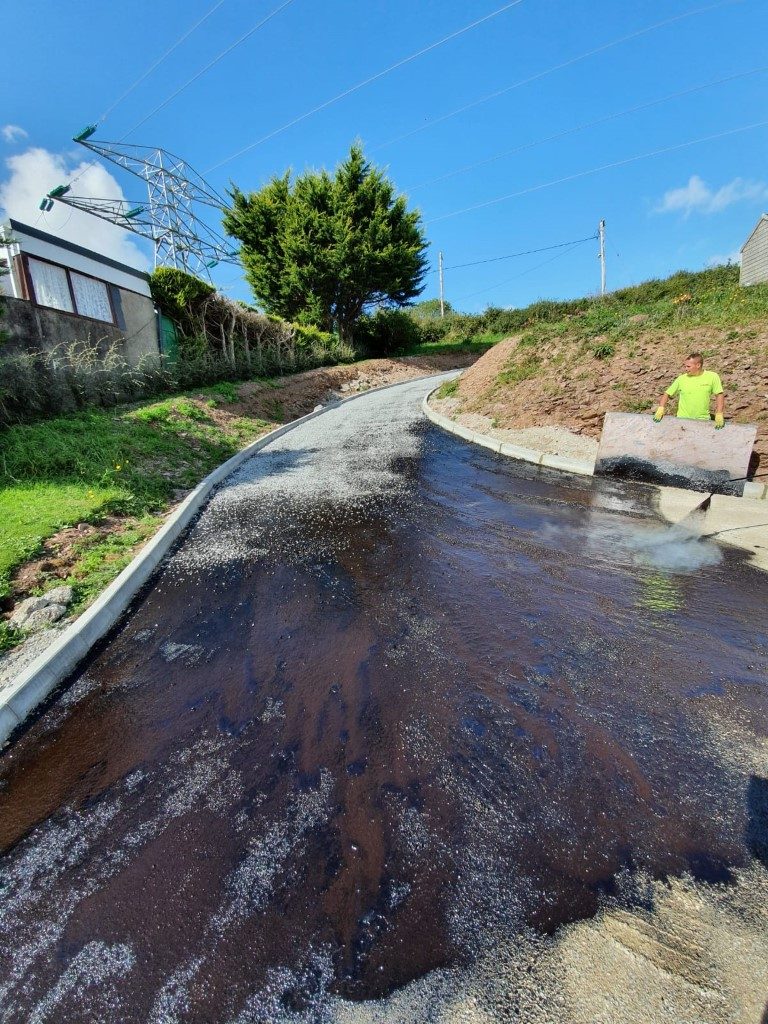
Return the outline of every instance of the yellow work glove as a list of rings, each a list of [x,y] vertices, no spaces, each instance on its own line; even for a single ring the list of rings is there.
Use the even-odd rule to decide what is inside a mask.
[[[715,425],[715,429],[719,430],[723,428],[725,424],[724,418],[724,414],[720,412],[716,412],[714,419]]]
[[[657,409],[653,417],[654,422],[658,423],[662,420],[665,414],[665,407],[660,405]]]

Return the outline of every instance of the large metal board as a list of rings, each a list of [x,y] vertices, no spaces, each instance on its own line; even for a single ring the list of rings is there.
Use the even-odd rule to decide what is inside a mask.
[[[650,415],[612,412],[606,414],[595,468],[596,473],[660,480],[674,475],[676,482],[699,488],[718,482],[740,479],[746,477],[757,430],[756,425],[727,423],[723,429],[715,430],[714,422],[685,419],[667,415],[657,424]]]

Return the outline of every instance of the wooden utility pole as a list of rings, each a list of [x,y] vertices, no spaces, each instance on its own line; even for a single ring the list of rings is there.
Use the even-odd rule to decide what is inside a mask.
[[[439,281],[440,303],[440,315],[443,319],[445,315],[444,304],[444,281],[443,258],[443,254],[441,250],[439,253]]]
[[[599,241],[599,257],[601,265],[601,296],[604,296],[606,291],[606,270],[605,247],[605,220],[601,219],[599,223],[599,229],[598,233]]]

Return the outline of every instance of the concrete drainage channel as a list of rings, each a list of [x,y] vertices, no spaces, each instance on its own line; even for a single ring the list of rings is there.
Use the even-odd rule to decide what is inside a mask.
[[[216,488],[246,461],[282,435],[338,406],[380,391],[399,386],[404,382],[400,381],[342,399],[297,419],[266,434],[228,460],[206,477],[187,497],[136,557],[88,609],[21,672],[15,680],[0,693],[0,745],[4,745],[29,716],[74,670],[94,646],[116,624],[173,546],[200,512]],[[440,382],[456,375],[457,370],[428,376]]]

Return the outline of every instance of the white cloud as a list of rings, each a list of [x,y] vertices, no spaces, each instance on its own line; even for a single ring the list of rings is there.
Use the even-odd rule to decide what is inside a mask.
[[[92,166],[86,162],[74,163],[68,157],[39,148],[31,148],[7,159],[6,165],[10,173],[6,180],[0,182],[0,219],[10,217],[97,252],[140,269],[147,269],[150,262],[133,240],[131,234],[90,214],[56,203],[52,211],[40,218],[39,203],[48,190],[81,174],[72,192],[80,197],[120,199],[125,197],[116,179],[99,163]]]
[[[28,134],[24,129],[19,126],[11,124],[7,124],[0,128],[0,133],[5,141],[9,143],[13,143],[19,140],[28,138]]]
[[[705,213],[716,213],[736,203],[743,202],[761,203],[768,200],[768,186],[765,182],[751,181],[738,177],[716,190],[710,188],[704,180],[697,175],[692,175],[685,186],[667,191],[653,210],[658,213],[682,213],[687,216],[694,212]]]

